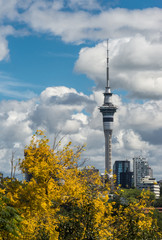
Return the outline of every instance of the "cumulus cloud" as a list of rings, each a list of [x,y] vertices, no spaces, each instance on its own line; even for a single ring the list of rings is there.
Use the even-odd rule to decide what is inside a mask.
[[[32,132],[31,128],[30,127],[30,120],[28,119],[28,115],[31,110],[33,106],[33,104],[32,100],[30,101],[25,102],[11,101],[2,101],[0,105],[0,119],[1,125],[0,142],[1,148],[7,147],[12,149],[14,145],[16,142],[20,142],[22,146],[24,146],[29,136],[31,136]],[[24,135],[26,135],[26,139],[25,140]]]
[[[133,153],[133,150],[136,150],[141,151],[139,150],[144,149],[148,150],[148,148],[149,144],[147,142],[143,141],[142,140],[140,135],[136,133],[131,129],[126,129],[126,128],[124,129],[119,131],[117,136],[116,139],[115,147],[121,151],[122,148],[129,151],[130,149]]]
[[[8,57],[9,49],[8,48],[8,44],[5,38],[1,37],[0,38],[0,50],[1,48],[0,57],[0,61]]]
[[[4,60],[2,59],[7,59],[9,56],[9,52],[8,43],[6,39],[6,38],[8,35],[12,35],[14,32],[14,31],[13,27],[8,25],[9,26],[0,26],[0,61]]]
[[[62,86],[63,87],[48,88],[44,91],[41,94],[41,99],[44,103],[52,105],[61,105],[65,106],[66,104],[66,108],[71,109],[76,108],[81,111],[82,110],[84,105],[90,102],[93,103],[86,95],[82,93],[78,93],[75,89],[71,88],[70,89],[66,87]]]
[[[84,114],[80,112],[84,109],[85,110],[94,105],[94,101],[92,100],[87,96],[82,93],[78,93],[75,89],[71,88],[63,87],[51,87],[42,92],[40,98],[40,103],[32,114],[31,117],[32,118],[36,128],[42,127],[50,129],[48,130],[54,132],[60,131],[64,132],[65,131],[66,133],[72,131],[72,128],[79,128],[80,125],[83,118],[85,122],[85,119],[88,117]],[[76,114],[73,113],[76,112]],[[77,114],[80,113],[80,115]]]
[[[119,110],[118,111],[118,119],[120,122],[119,128],[126,128],[126,126],[128,126],[140,135],[143,141],[146,141],[153,145],[157,144],[158,145],[162,144],[161,129],[162,131],[162,113],[161,115],[162,109],[162,101],[148,101],[142,104],[128,103],[130,104],[120,106]]]
[[[161,70],[162,63],[161,58],[162,60],[162,43],[151,41],[140,35],[136,35],[135,37],[131,38],[114,39],[109,42],[110,56],[110,77],[111,85],[113,89],[118,89],[125,90],[129,97],[145,99],[161,99],[162,93],[162,68]],[[79,57],[75,64],[75,71],[86,74],[87,76],[95,81],[97,89],[103,89],[105,85],[106,81],[106,41],[98,44],[94,47],[87,47],[80,50]]]
[[[159,30],[161,26],[161,9],[156,8],[140,10],[129,10],[117,8],[115,9],[103,9],[100,2],[96,0],[87,1],[83,0],[58,1],[58,0],[53,1],[43,0],[40,1],[36,0],[32,1],[30,0],[26,1],[14,0],[9,0],[6,4],[6,0],[2,0],[0,4],[0,19],[2,22],[6,19],[12,21],[16,21],[20,23],[24,22],[30,26],[34,30],[40,32],[47,32],[60,37],[66,42],[80,42],[88,40],[102,40],[108,37],[111,38],[117,38],[134,36],[138,33],[145,36],[150,39],[158,40],[161,39],[161,33]],[[99,10],[95,12],[89,10]],[[67,10],[71,8],[71,12]]]
[[[138,33],[145,36],[150,39],[155,39],[154,35],[156,34],[156,40],[161,37],[161,33],[159,30],[161,26],[161,9],[155,8],[151,9],[137,10],[129,10],[117,8],[118,9],[109,9],[104,11],[102,10],[95,14],[80,10],[76,11],[69,12],[60,10],[56,10],[53,7],[54,2],[49,3],[49,2],[42,1],[38,2],[36,0],[30,7],[21,17],[28,24],[35,30],[38,31],[49,32],[53,34],[61,37],[64,41],[69,42],[78,42],[86,40],[101,40],[107,38],[117,38],[134,36]],[[80,6],[85,1],[77,1]],[[76,1],[71,1],[71,4],[76,5]]]
[[[88,119],[87,115],[86,115],[82,113],[76,113],[78,114],[73,114],[72,116],[72,120],[73,119],[80,121],[82,124],[86,125],[88,123]]]
[[[63,41],[67,42],[80,43],[89,40],[93,40],[93,41],[106,39],[108,37],[113,39],[132,38],[139,34],[147,39],[148,41],[161,42],[162,36],[160,31],[162,18],[161,9],[157,8],[152,8],[140,10],[130,10],[118,8],[110,9],[103,9],[100,2],[96,0],[87,1],[83,0],[75,1],[77,0],[64,1],[52,0],[40,0],[42,1],[34,0],[35,1],[29,0],[26,1],[22,0],[9,0],[6,4],[6,0],[2,0],[0,4],[0,22],[5,25],[6,18],[10,22],[14,21],[20,24],[20,30],[21,28],[21,23],[23,27],[22,31],[24,31],[24,23],[34,31],[42,33],[49,33],[55,36],[61,37]],[[143,42],[137,47],[145,45],[145,51],[149,46]],[[89,11],[97,8],[98,11]],[[67,10],[71,9],[71,11]]]
[[[4,1],[6,0],[1,0],[0,3],[0,19],[1,21],[6,18],[13,20],[14,20],[17,15],[17,6],[18,0],[12,0]]]
[[[85,0],[68,0],[70,1],[65,1],[66,3],[70,8],[75,10],[79,8],[80,10],[80,8],[83,9],[88,10],[101,9],[100,5],[99,4],[96,0],[89,0],[88,2]]]
[[[82,93],[78,93],[75,89],[71,89],[64,87],[53,87],[45,89],[40,96],[40,99],[34,99],[34,98],[29,101],[2,101],[0,104],[0,122],[2,129],[0,135],[1,163],[5,161],[6,164],[1,165],[2,171],[9,171],[9,167],[8,163],[10,158],[6,155],[10,152],[15,148],[20,150],[17,150],[23,154],[23,147],[28,143],[31,137],[33,132],[37,129],[45,130],[49,138],[53,138],[55,133],[61,132],[62,135],[69,135],[74,136],[80,135],[80,131],[84,125],[88,126],[88,120],[87,115],[81,111],[86,109],[86,105],[92,105],[93,107],[94,102],[87,96]],[[77,137],[77,144],[82,138],[81,145],[85,142],[85,137],[79,136],[81,137]],[[68,101],[65,105],[65,98]],[[79,95],[80,97],[78,101]]]
[[[25,145],[29,143],[30,138],[36,129],[41,129],[45,131],[52,145],[54,140],[54,136],[60,133],[60,139],[64,135],[63,144],[65,144],[69,141],[72,141],[76,145],[81,145],[85,143],[87,148],[82,157],[88,159],[86,165],[93,165],[103,171],[104,171],[104,137],[102,125],[102,117],[97,107],[103,103],[103,96],[101,91],[95,91],[89,96],[83,94],[78,92],[74,89],[65,87],[51,87],[46,89],[41,93],[39,98],[28,101],[2,101],[0,104],[0,122],[1,126],[0,143],[0,152],[1,170],[9,172],[9,162],[11,158],[12,150],[16,150],[18,156],[23,158],[23,149]],[[159,133],[159,141],[154,141],[153,135],[162,128],[161,124],[162,120],[160,114],[162,104],[161,101],[156,101],[154,100],[145,102],[144,105],[132,103],[123,103],[120,97],[116,95],[113,95],[113,102],[118,106],[118,110],[115,116],[113,139],[113,160],[126,159],[132,160],[132,157],[141,155],[141,150],[144,151],[144,156],[147,156],[150,163],[153,167],[155,176],[160,177],[159,171],[156,167],[157,163],[160,167],[160,156],[161,152],[160,147],[161,142]],[[91,109],[89,115],[84,114],[88,104]],[[69,104],[64,104],[65,95],[68,100]],[[81,96],[80,103],[77,102],[78,96]],[[71,96],[73,101],[70,100]]]
[[[19,23],[26,23],[32,30],[44,33],[44,32],[52,34],[52,35],[61,37],[64,42],[74,42],[78,43],[89,40],[102,40],[108,38],[116,38],[133,37],[139,34],[153,41],[161,41],[162,36],[160,31],[162,18],[161,9],[157,8],[152,8],[140,10],[130,10],[118,8],[110,9],[103,9],[100,2],[96,0],[87,1],[83,0],[58,1],[42,0],[41,1],[35,0],[11,0],[7,1],[3,0],[0,3],[0,23],[5,24],[6,19],[9,21],[15,21]],[[95,12],[91,11],[95,9],[99,10]],[[71,12],[67,10],[71,8]]]

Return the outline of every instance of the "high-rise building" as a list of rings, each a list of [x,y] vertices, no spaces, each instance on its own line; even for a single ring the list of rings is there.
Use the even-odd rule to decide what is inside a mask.
[[[116,176],[116,185],[121,185],[121,187],[126,188],[130,188],[132,187],[133,179],[133,172],[130,172],[130,161],[127,160],[123,161],[119,160],[121,161],[115,161],[114,165],[113,166],[113,174],[117,175]]]
[[[153,177],[152,176],[152,171],[149,165],[147,160],[144,158],[140,157],[136,157],[134,158],[133,159],[133,164],[134,180],[134,186],[137,187],[140,185],[142,178],[146,177],[147,176]]]
[[[103,116],[103,127],[105,139],[105,169],[109,175],[112,168],[112,133],[113,129],[114,113],[116,112],[117,108],[117,107],[112,104],[111,99],[112,95],[109,83],[109,66],[108,47],[108,43],[107,46],[107,56],[106,81],[106,85],[104,95],[104,103],[99,109]]]
[[[121,173],[120,174],[120,184],[122,188],[132,188],[133,186],[133,172],[123,172]]]

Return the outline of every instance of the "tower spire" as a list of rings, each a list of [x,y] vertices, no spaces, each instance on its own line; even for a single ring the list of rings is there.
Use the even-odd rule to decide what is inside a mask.
[[[106,84],[104,96],[104,105],[109,105],[110,103],[110,99],[112,95],[110,87],[109,78],[109,53],[108,38],[107,40],[107,56],[106,61],[107,59],[106,70]]]
[[[108,43],[108,38],[107,41],[107,86],[105,87],[109,88],[109,56]]]

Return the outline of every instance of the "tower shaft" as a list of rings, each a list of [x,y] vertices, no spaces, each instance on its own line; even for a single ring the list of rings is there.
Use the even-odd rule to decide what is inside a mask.
[[[105,139],[105,170],[108,172],[110,172],[112,168],[112,158],[111,160],[112,156],[112,130],[106,130],[104,131]]]

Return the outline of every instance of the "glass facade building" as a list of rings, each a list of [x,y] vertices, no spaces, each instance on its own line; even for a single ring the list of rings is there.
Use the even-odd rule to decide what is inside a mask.
[[[127,160],[123,161],[125,160],[121,161],[121,160],[119,161],[115,161],[113,168],[113,174],[117,175],[116,176],[116,185],[122,185],[120,186],[124,188],[128,188],[132,187],[133,179],[133,174],[134,173],[130,172],[130,161]]]

